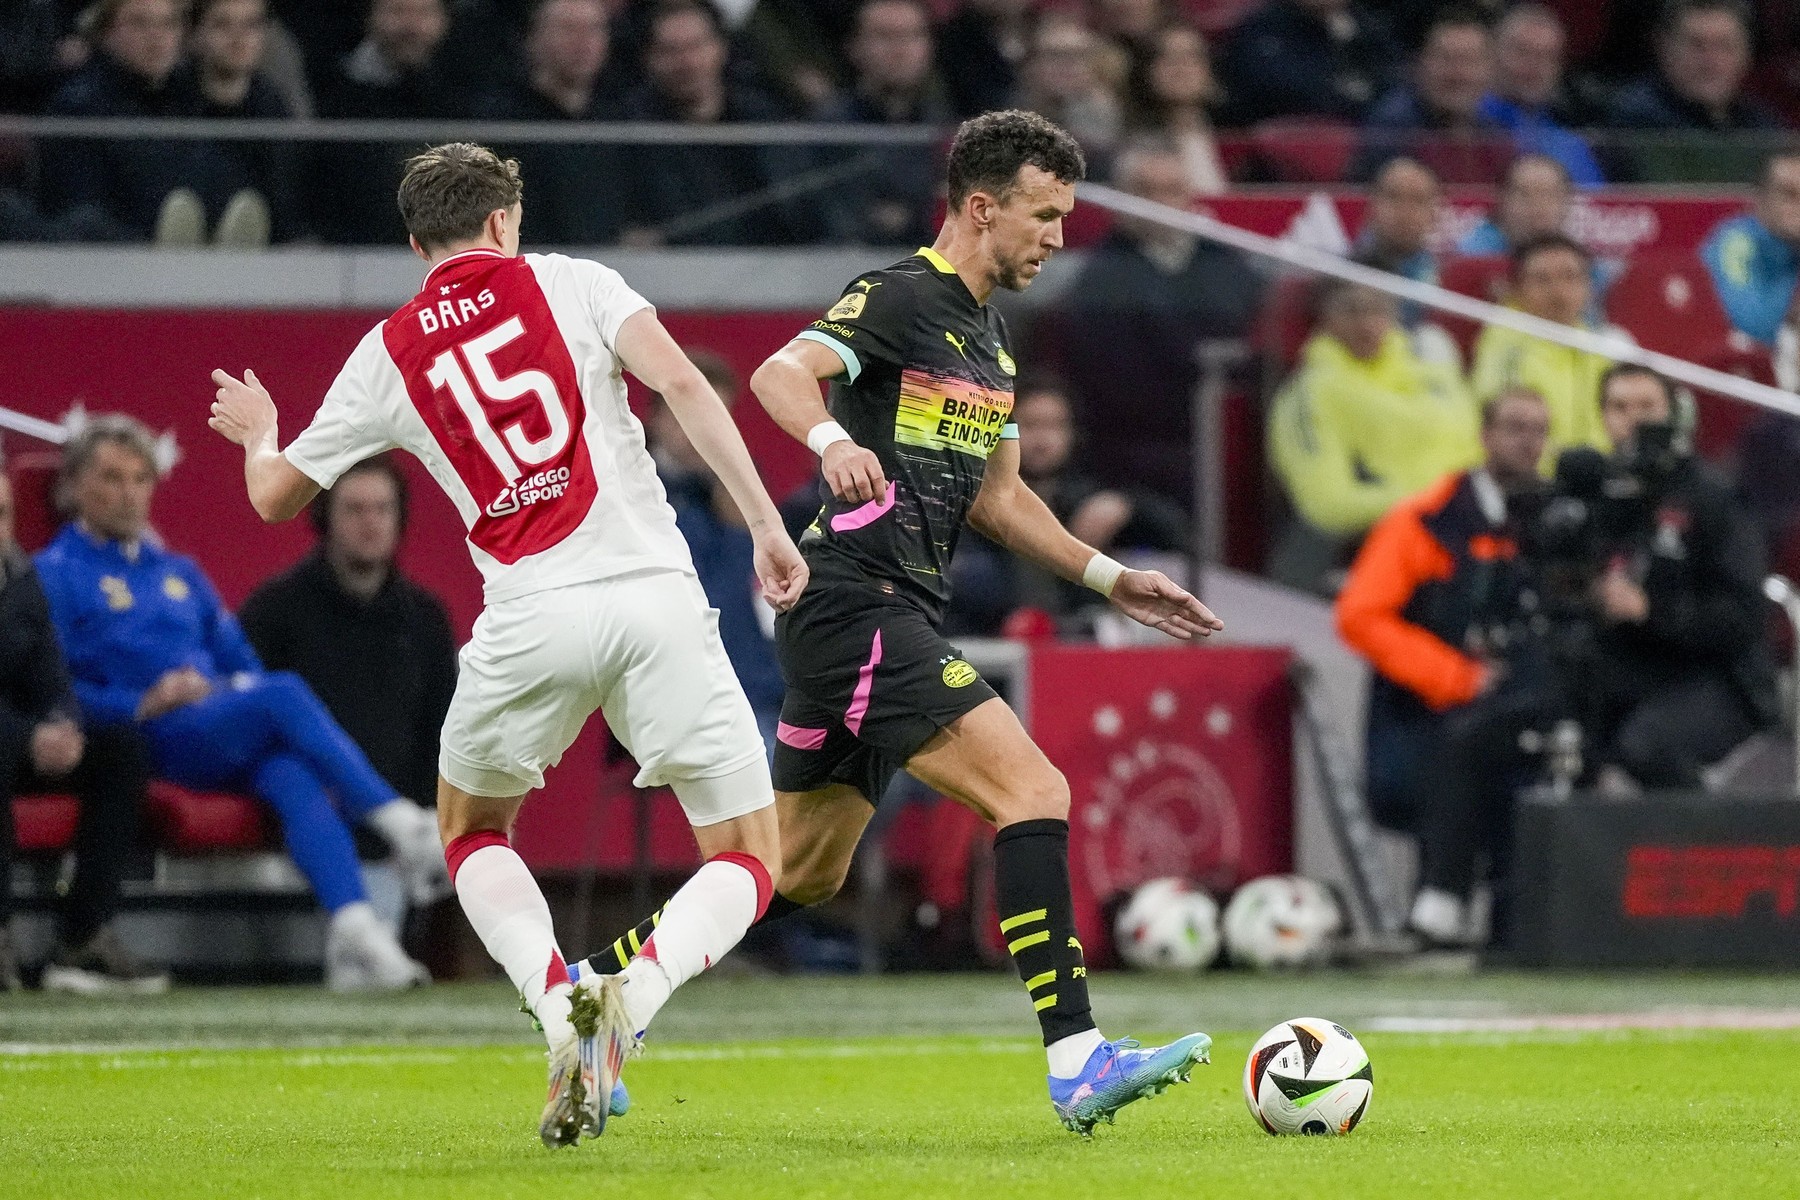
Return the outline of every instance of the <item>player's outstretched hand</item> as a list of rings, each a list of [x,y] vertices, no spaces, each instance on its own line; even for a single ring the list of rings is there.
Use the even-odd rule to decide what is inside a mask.
[[[276,410],[272,399],[251,370],[247,369],[241,381],[223,370],[213,370],[211,378],[218,387],[208,423],[210,427],[235,444],[245,446],[275,429],[277,422]]]
[[[1128,570],[1117,580],[1110,598],[1112,604],[1138,622],[1183,640],[1208,636],[1224,628],[1224,623],[1199,601],[1160,572]]]
[[[821,470],[835,497],[843,501],[866,502],[887,497],[888,484],[878,459],[873,452],[848,440],[840,440],[826,447],[821,460]]]
[[[810,578],[809,567],[793,542],[783,530],[777,529],[769,535],[755,538],[754,564],[764,597],[777,612],[785,612],[798,600]]]

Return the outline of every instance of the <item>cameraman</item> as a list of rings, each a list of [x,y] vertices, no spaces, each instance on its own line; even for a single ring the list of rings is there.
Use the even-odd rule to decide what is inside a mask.
[[[1763,582],[1766,554],[1752,522],[1728,491],[1693,455],[1694,401],[1660,374],[1646,367],[1622,364],[1610,368],[1601,379],[1602,418],[1615,450],[1614,473],[1640,491],[1593,584],[1590,597],[1599,623],[1592,666],[1574,690],[1598,764],[1608,776],[1621,769],[1643,788],[1699,788],[1701,770],[1780,717],[1773,661],[1766,644]]]
[[[1484,854],[1496,886],[1496,930],[1504,928],[1503,890],[1514,787],[1532,767],[1517,751],[1519,731],[1537,725],[1548,708],[1548,672],[1534,628],[1537,601],[1518,551],[1519,510],[1542,489],[1538,469],[1552,422],[1545,400],[1534,390],[1512,386],[1501,391],[1481,412],[1482,466],[1455,474],[1395,507],[1374,526],[1358,554],[1335,606],[1339,632],[1374,668],[1367,728],[1368,794],[1373,815],[1384,826],[1417,834],[1421,850],[1421,885],[1408,923],[1428,944],[1459,945],[1471,940],[1466,908]]]

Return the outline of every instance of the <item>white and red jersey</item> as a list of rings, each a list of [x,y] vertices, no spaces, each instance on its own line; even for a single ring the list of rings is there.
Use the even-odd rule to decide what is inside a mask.
[[[629,405],[614,342],[625,319],[650,307],[615,271],[593,262],[556,255],[506,256],[496,251],[474,250],[447,258],[431,269],[418,295],[364,337],[332,385],[311,424],[284,452],[290,463],[325,489],[353,464],[396,446],[418,457],[456,505],[467,527],[469,549],[484,578],[487,603],[651,567],[693,572],[692,561]]]

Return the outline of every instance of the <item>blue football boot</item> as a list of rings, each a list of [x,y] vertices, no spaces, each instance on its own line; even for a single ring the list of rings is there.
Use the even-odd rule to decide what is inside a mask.
[[[1194,1065],[1210,1062],[1211,1037],[1195,1032],[1163,1047],[1143,1049],[1134,1038],[1102,1043],[1092,1054],[1078,1076],[1066,1079],[1049,1076],[1048,1081],[1052,1105],[1066,1128],[1088,1137],[1097,1122],[1113,1123],[1118,1110],[1136,1100],[1157,1095],[1176,1082],[1187,1082]]]

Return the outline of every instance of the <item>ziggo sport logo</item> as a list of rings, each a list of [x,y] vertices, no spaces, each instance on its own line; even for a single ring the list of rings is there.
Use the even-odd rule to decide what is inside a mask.
[[[539,472],[505,487],[484,510],[489,517],[499,517],[511,514],[542,501],[559,499],[567,491],[571,477],[569,467],[558,467]]]

